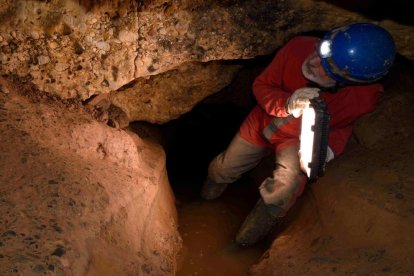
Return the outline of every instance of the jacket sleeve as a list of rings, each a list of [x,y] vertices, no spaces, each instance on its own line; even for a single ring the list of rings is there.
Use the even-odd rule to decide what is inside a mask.
[[[379,96],[383,91],[383,86],[380,84],[373,84],[367,86],[363,88],[358,88],[360,93],[355,94],[353,105],[352,103],[348,109],[350,114],[344,118],[343,123],[339,126],[331,130],[329,134],[329,141],[328,143],[334,153],[335,157],[342,154],[347,144],[352,133],[352,127],[355,121],[362,116],[366,114],[374,111],[377,105],[378,100]]]
[[[286,117],[289,115],[286,111],[286,104],[290,94],[282,89],[282,82],[284,66],[286,59],[288,48],[288,44],[278,52],[275,57],[271,63],[255,80],[253,84],[253,93],[260,106],[265,110],[267,114],[277,117]]]
[[[335,157],[339,155],[342,154],[347,144],[349,139],[352,134],[352,126],[348,126],[346,127],[332,130],[329,134],[329,141],[328,143],[334,154],[334,158]]]

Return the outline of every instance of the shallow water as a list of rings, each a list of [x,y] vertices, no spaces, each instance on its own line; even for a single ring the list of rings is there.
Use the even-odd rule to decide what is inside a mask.
[[[265,249],[264,243],[248,248],[241,248],[234,243],[234,238],[237,231],[245,217],[253,206],[258,196],[258,192],[253,190],[248,184],[241,184],[235,183],[225,192],[221,198],[209,201],[202,200],[193,189],[185,192],[176,192],[176,195],[179,200],[178,208],[179,226],[180,233],[183,239],[183,248],[179,262],[179,267],[177,275],[246,275],[250,267],[254,264],[258,262]]]

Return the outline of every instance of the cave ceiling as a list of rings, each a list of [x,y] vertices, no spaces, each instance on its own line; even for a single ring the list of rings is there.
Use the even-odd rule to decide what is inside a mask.
[[[164,123],[188,111],[206,97],[217,92],[232,81],[237,67],[219,63],[224,60],[245,60],[272,53],[295,35],[318,30],[323,31],[342,24],[365,21],[378,23],[390,31],[396,42],[398,52],[409,59],[414,59],[414,28],[404,3],[398,1],[389,7],[369,0],[360,5],[355,1],[330,1],[294,0],[278,1],[267,0],[223,1],[200,0],[194,1],[75,1],[66,0],[38,1],[18,1],[2,0],[0,7],[0,70],[2,74],[27,77],[42,90],[65,98],[77,98],[85,100],[96,94],[116,93],[113,103],[126,112],[131,121],[137,120]],[[180,75],[180,84],[171,90],[159,78],[177,79]],[[207,81],[199,82],[193,80],[204,78],[200,75],[215,75]],[[154,85],[153,91],[149,93],[150,85]],[[170,100],[159,100],[166,97]]]

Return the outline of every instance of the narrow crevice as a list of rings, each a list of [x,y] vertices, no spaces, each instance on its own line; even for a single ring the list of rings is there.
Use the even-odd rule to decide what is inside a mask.
[[[183,248],[178,275],[222,275],[225,270],[227,275],[242,275],[247,273],[251,265],[257,262],[265,250],[265,246],[261,244],[251,248],[240,248],[234,242],[234,237],[239,227],[259,196],[258,190],[247,176],[232,184],[226,192],[218,199],[210,201],[203,200],[200,196],[201,185],[206,176],[209,162],[219,153],[224,150],[237,131],[240,124],[247,114],[247,109],[230,104],[200,104],[189,113],[174,121],[167,124],[162,127],[168,138],[166,147],[167,157],[167,168],[171,184],[177,199],[177,207],[179,218],[179,230],[183,240]]]
[[[178,275],[225,275],[246,275],[253,264],[257,263],[270,244],[270,239],[249,248],[241,248],[235,244],[234,239],[237,231],[259,197],[259,193],[257,184],[248,173],[229,187],[219,199],[208,201],[202,199],[200,193],[203,182],[206,177],[209,163],[214,157],[226,148],[238,130],[239,126],[256,103],[251,90],[253,80],[269,61],[269,56],[260,57],[255,60],[243,61],[245,67],[232,84],[195,106],[192,111],[175,120],[160,126],[154,126],[161,137],[159,141],[163,146],[166,152],[168,177],[176,198],[180,234],[183,239],[183,248],[179,262]]]

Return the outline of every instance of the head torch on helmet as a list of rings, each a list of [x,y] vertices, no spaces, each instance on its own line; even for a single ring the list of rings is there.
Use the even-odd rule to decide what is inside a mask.
[[[327,58],[331,57],[332,54],[331,45],[332,44],[330,40],[322,40],[319,45],[317,51],[318,49],[318,53],[321,58]]]
[[[357,23],[333,29],[326,34],[317,47],[317,51],[321,59],[321,63],[328,75],[339,83],[349,84],[356,83],[369,83],[377,80],[384,76],[389,70],[394,60],[396,52],[394,42],[390,34],[384,29],[377,25],[369,23]]]

